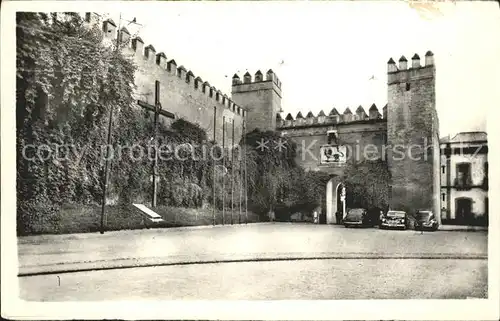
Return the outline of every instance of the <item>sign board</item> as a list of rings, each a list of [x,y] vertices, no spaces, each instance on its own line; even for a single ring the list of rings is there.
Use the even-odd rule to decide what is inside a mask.
[[[341,164],[346,163],[347,157],[347,150],[346,146],[340,145],[324,145],[320,147],[320,160],[321,164],[326,164],[337,163]]]
[[[136,208],[145,216],[150,220],[154,222],[159,222],[163,221],[162,217],[158,214],[145,206],[146,205],[140,204],[131,204]]]

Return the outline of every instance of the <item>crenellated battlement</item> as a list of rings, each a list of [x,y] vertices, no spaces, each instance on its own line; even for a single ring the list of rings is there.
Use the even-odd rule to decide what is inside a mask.
[[[397,64],[391,57],[387,63],[388,80],[388,84],[400,83],[407,82],[414,80],[422,79],[427,78],[434,77],[435,71],[434,58],[434,54],[430,51],[426,51],[424,65],[421,65],[420,56],[416,53],[412,56],[411,60],[411,64],[409,67],[407,58],[404,55],[400,57]]]
[[[200,77],[195,75],[193,71],[189,70],[182,65],[178,66],[177,62],[173,59],[169,59],[164,52],[158,52],[152,44],[144,46],[144,41],[139,37],[135,37],[131,38],[130,32],[124,27],[117,31],[116,23],[110,19],[108,19],[102,22],[102,28],[105,40],[119,39],[122,48],[121,49],[124,53],[133,56],[134,60],[142,67],[143,72],[148,73],[148,69],[151,68],[151,74],[157,73],[153,68],[158,68],[168,76],[177,78],[178,82],[186,84],[191,87],[190,89],[213,100],[214,106],[221,107],[229,110],[235,114],[244,117],[247,112],[245,108],[233,102],[229,97]]]
[[[266,76],[265,79],[261,71],[259,70],[255,73],[253,81],[252,80],[252,75],[248,72],[246,72],[243,76],[243,81],[242,81],[237,73],[233,75],[232,82],[233,86],[237,86],[237,85],[257,83],[264,82],[273,82],[277,87],[281,89],[281,82],[278,77],[271,68],[266,72]]]
[[[369,108],[367,114],[361,105],[356,109],[356,113],[352,113],[351,109],[348,106],[341,115],[334,107],[327,116],[323,110],[320,111],[316,117],[310,110],[304,118],[302,112],[298,112],[295,118],[289,113],[288,113],[284,120],[279,113],[276,117],[277,127],[280,129],[298,127],[302,128],[312,126],[326,126],[340,124],[344,124],[364,122],[386,121],[387,113],[387,104],[383,109],[383,114],[380,113],[376,105],[372,104]]]
[[[243,81],[237,73],[233,75],[232,80],[232,86],[237,88],[233,88],[233,91],[238,91],[240,87],[243,88],[252,88],[256,87],[260,84],[273,84],[275,90],[279,91],[281,96],[281,82],[277,75],[276,75],[272,69],[269,69],[266,73],[265,78],[260,69],[255,73],[253,79],[251,74],[247,71],[243,76]]]

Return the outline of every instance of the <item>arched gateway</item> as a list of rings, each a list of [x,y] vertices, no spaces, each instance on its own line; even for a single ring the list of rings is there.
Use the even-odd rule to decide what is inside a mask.
[[[342,183],[339,177],[332,177],[328,182],[326,186],[326,224],[340,224],[340,218],[344,218],[346,214],[345,197],[345,187]],[[337,211],[340,215],[336,216]]]

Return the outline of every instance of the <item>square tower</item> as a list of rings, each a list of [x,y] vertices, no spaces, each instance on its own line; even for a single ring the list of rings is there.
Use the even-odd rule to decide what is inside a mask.
[[[435,68],[433,54],[429,50],[425,57],[425,65],[421,67],[419,55],[415,54],[412,58],[411,68],[408,68],[406,58],[402,56],[399,61],[399,67],[391,58],[388,63],[387,148],[387,161],[391,176],[391,185],[390,207],[395,210],[406,210],[409,214],[413,214],[420,209],[432,210],[437,218],[440,218],[439,177],[439,124],[436,110],[435,93]]]
[[[270,130],[276,130],[276,115],[280,112],[282,112],[281,105],[282,92],[281,91],[281,82],[273,71],[269,70],[266,74],[265,80],[260,70],[255,73],[254,81],[252,81],[252,76],[247,72],[244,76],[243,83],[237,74],[234,75],[232,81],[232,100],[237,104],[243,107],[248,111],[246,119],[246,131],[249,132],[257,128],[263,131]]]

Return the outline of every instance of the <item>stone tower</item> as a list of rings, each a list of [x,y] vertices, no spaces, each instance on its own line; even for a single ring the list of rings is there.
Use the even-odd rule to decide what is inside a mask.
[[[252,77],[248,72],[245,74],[242,82],[237,74],[234,75],[232,81],[232,98],[235,103],[246,108],[248,112],[246,120],[246,131],[249,132],[256,128],[263,130],[276,130],[276,115],[282,111],[281,106],[281,100],[282,96],[281,87],[281,82],[273,71],[269,70],[266,74],[265,80],[262,73],[258,70],[255,74],[253,82]]]
[[[412,58],[411,66],[408,66],[407,60],[403,55],[399,60],[398,67],[392,57],[388,62],[387,144],[388,142],[387,157],[388,166],[391,173],[391,183],[390,208],[396,210],[405,210],[410,214],[414,214],[417,209],[431,209],[440,221],[439,172],[439,125],[436,108],[435,78],[436,74],[433,53],[428,51],[425,56],[425,65],[421,65],[419,56],[415,54]]]

